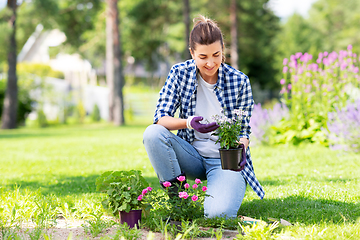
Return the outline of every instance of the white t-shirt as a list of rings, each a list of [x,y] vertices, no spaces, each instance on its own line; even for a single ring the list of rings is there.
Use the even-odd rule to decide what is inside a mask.
[[[214,121],[211,117],[215,115],[220,115],[221,106],[218,100],[214,91],[215,84],[208,84],[198,73],[198,85],[197,90],[196,101],[195,116],[202,116],[203,118],[202,123],[206,124]],[[193,145],[201,155],[205,157],[216,158],[220,158],[219,150],[220,146],[220,143],[214,144],[219,137],[211,135],[214,132],[206,133],[206,134],[195,131],[195,139]]]

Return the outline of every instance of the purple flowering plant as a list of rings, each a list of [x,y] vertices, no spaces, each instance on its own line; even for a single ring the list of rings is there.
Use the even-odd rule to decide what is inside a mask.
[[[289,110],[285,104],[277,103],[271,108],[267,109],[262,107],[260,103],[254,105],[253,113],[250,120],[250,124],[252,131],[252,139],[250,143],[252,147],[253,146],[264,144],[271,144],[272,140],[271,135],[272,137],[272,127],[279,124],[281,120],[289,118]]]
[[[353,102],[349,102],[347,106],[341,109],[335,107],[335,111],[329,113],[328,115],[329,119],[327,125],[328,130],[327,135],[330,143],[330,147],[335,150],[340,150],[359,152],[360,150],[360,98]]]
[[[280,81],[282,88],[280,92],[282,98],[282,102],[287,105],[290,111],[290,117],[288,121],[283,121],[281,126],[277,130],[284,138],[278,138],[279,142],[300,141],[307,139],[313,142],[318,142],[322,143],[326,142],[326,137],[322,129],[327,127],[328,113],[333,111],[337,108],[342,109],[352,97],[352,90],[360,88],[359,63],[360,59],[357,54],[352,52],[352,47],[350,44],[346,50],[342,50],[338,52],[320,52],[315,60],[311,54],[299,52],[291,56],[290,59],[285,58],[283,62],[283,77]]]
[[[191,185],[186,182],[186,176],[180,176],[177,178],[180,184],[174,189],[178,189],[176,193],[173,193],[171,188],[173,183],[166,181],[162,183],[166,191],[161,190],[153,191],[149,191],[148,188],[143,189],[143,192],[138,196],[138,200],[144,204],[148,206],[148,211],[153,212],[159,213],[163,217],[171,217],[172,220],[179,221],[185,221],[198,218],[203,216],[204,212],[203,204],[206,194],[207,188],[200,179],[195,179],[195,183]]]
[[[232,118],[228,118],[224,113],[224,110],[222,110],[220,115],[215,115],[211,117],[219,126],[212,135],[218,136],[216,143],[220,143],[220,148],[225,149],[234,149],[239,147],[239,142],[242,129],[245,122],[246,112],[240,109],[236,109],[232,111]]]

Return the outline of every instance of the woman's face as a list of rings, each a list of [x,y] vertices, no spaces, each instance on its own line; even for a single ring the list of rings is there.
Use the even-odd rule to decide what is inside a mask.
[[[222,46],[220,41],[217,41],[209,45],[206,45],[196,44],[196,50],[192,51],[190,50],[192,57],[195,61],[196,65],[200,72],[201,77],[207,82],[211,84],[215,84],[217,82],[218,70],[222,62]]]

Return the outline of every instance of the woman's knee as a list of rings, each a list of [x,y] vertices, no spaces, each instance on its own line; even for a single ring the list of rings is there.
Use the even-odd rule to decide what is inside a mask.
[[[143,134],[143,142],[145,143],[151,141],[152,141],[159,138],[159,137],[163,135],[162,132],[166,131],[170,131],[161,125],[157,124],[152,124],[147,127]]]

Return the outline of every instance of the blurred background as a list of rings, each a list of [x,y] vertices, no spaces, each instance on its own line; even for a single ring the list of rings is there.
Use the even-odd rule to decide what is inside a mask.
[[[354,53],[360,53],[360,5],[359,0],[222,0],[185,0],[179,1],[151,0],[0,0],[0,112],[2,120],[2,128],[14,128],[20,126],[35,124],[42,126],[75,122],[98,121],[114,121],[118,125],[145,119],[151,122],[159,90],[164,83],[169,70],[173,64],[190,58],[187,39],[193,24],[191,20],[200,13],[215,20],[224,33],[226,48],[226,62],[248,75],[252,85],[255,102],[265,107],[279,103],[281,86],[280,81],[283,77],[283,59],[299,52],[317,56],[319,52],[341,51],[351,45]],[[115,102],[116,96],[120,99],[120,103]],[[120,108],[119,113],[113,111]]]

